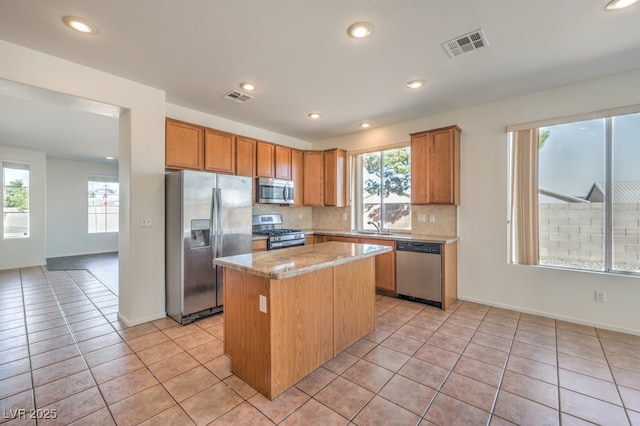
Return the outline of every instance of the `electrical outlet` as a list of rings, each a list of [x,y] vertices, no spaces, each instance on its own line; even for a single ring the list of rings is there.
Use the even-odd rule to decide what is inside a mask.
[[[429,217],[429,222],[431,223],[435,223],[436,221],[436,215],[434,214],[430,214]]]
[[[259,308],[260,312],[267,313],[267,299],[265,296],[261,295],[259,295]]]
[[[606,300],[606,295],[604,291],[602,290],[596,290],[595,293],[595,301],[598,302],[604,303]]]
[[[345,221],[348,219],[347,213],[343,213],[342,216],[342,220]]]
[[[150,217],[142,217],[141,220],[141,227],[152,227],[152,218]]]
[[[424,214],[417,214],[417,221],[420,223],[424,223],[426,220],[426,215]]]

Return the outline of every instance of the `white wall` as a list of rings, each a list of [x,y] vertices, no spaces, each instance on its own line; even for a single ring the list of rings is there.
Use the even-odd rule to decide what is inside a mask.
[[[118,176],[118,165],[110,164],[66,160],[55,158],[47,158],[47,204],[46,219],[47,223],[46,242],[46,258],[52,257],[111,252],[118,250],[118,233],[88,233],[87,194],[87,181],[89,175],[95,175]]]
[[[172,118],[211,128],[247,137],[288,146],[299,149],[306,150],[313,149],[312,144],[306,141],[245,124],[233,121],[194,110],[177,105],[166,103],[166,116]]]
[[[164,139],[165,92],[153,88],[0,40],[0,55],[2,62],[0,69],[0,78],[121,107],[122,112],[119,122],[120,135],[119,158],[120,202],[119,263],[119,317],[130,325],[136,324],[163,317],[165,313],[164,260]],[[141,217],[151,217],[155,226],[148,228],[140,228]]]
[[[316,147],[323,149],[338,146],[349,150],[409,140],[409,133],[455,124],[461,126],[461,204],[459,208],[458,298],[589,324],[640,334],[640,317],[637,313],[637,306],[640,299],[640,277],[631,277],[507,264],[507,160],[506,125],[590,112],[640,103],[640,71],[619,75],[479,106],[323,141]],[[593,296],[596,289],[606,291],[607,303],[596,303]]]
[[[0,141],[0,174],[2,173],[2,161],[25,163],[29,164],[30,172],[30,187],[29,191],[30,201],[29,209],[30,215],[30,238],[21,238],[3,239],[3,229],[0,229],[0,270],[45,264],[45,253],[46,221],[45,217],[46,205],[46,162],[45,153],[39,151],[3,146],[1,144],[8,141]],[[0,201],[0,212],[3,205]],[[3,179],[0,175],[0,183]],[[4,196],[1,189],[2,197]]]

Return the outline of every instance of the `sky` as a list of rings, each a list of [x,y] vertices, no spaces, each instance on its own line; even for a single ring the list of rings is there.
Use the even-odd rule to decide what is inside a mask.
[[[539,152],[539,187],[558,193],[584,198],[595,181],[604,181],[605,129],[605,119],[598,119],[549,127],[549,137]],[[640,180],[640,113],[613,118],[613,180]]]

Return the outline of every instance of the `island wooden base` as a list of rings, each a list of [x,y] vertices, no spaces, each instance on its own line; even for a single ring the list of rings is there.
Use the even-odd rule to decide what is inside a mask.
[[[225,314],[224,349],[231,361],[231,372],[271,400],[350,345],[375,329],[375,273],[374,258],[370,257],[281,280],[269,279],[224,267],[224,310]],[[260,311],[260,296],[266,296],[266,313]]]

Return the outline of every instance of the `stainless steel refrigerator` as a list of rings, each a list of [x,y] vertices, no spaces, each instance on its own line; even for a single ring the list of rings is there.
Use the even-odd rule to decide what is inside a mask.
[[[211,264],[213,258],[247,253],[251,252],[252,232],[252,180],[247,177],[184,170],[166,173],[166,235],[166,306],[167,314],[183,325],[207,315],[222,311],[223,299],[223,289],[222,268]]]

